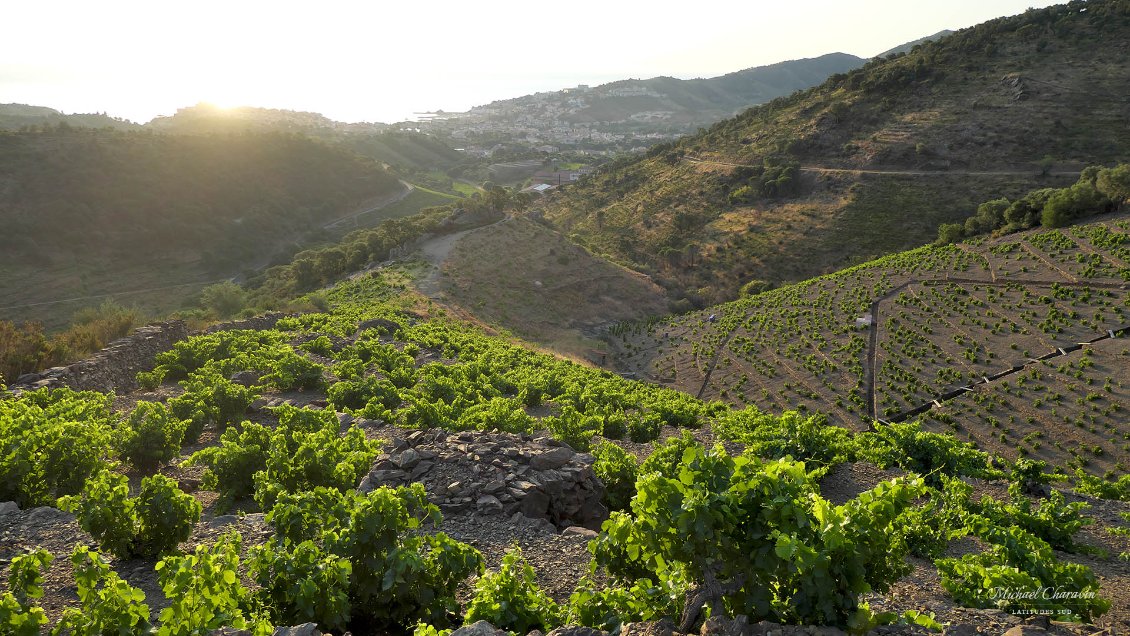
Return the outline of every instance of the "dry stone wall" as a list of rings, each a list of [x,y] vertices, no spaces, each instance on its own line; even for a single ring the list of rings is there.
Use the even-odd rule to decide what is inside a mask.
[[[171,348],[174,343],[188,336],[187,325],[181,320],[171,320],[139,328],[130,335],[114,341],[91,357],[67,366],[54,367],[38,373],[24,374],[9,389],[18,392],[46,387],[53,388],[69,387],[76,390],[117,391],[128,391],[137,387],[135,377],[138,372],[153,369],[155,355]]]
[[[389,440],[386,454],[380,455],[359,486],[360,491],[367,492],[383,485],[394,486],[422,481],[432,501],[445,513],[522,514],[528,517],[546,519],[558,527],[581,526],[596,530],[609,514],[602,502],[604,487],[592,470],[593,455],[576,452],[567,445],[553,438],[492,432],[455,432],[433,429],[413,432],[405,438]]]

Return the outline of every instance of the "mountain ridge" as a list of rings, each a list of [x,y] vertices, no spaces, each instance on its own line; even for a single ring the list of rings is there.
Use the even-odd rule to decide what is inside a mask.
[[[1130,78],[1126,60],[1130,10],[1124,3],[1105,1],[1056,6],[982,24],[828,80],[820,86],[749,109],[698,134],[651,150],[645,157],[618,161],[545,202],[544,218],[594,250],[654,276],[668,288],[700,305],[735,297],[742,284],[758,279],[775,283],[799,280],[933,240],[938,225],[967,218],[978,204],[994,196],[1016,196],[1040,186],[1064,185],[1070,178],[1052,173],[1076,171],[1091,163],[1109,165],[1124,159],[1130,145],[1129,104],[1115,96]],[[1031,176],[997,174],[1027,170]],[[819,173],[819,167],[841,171]]]

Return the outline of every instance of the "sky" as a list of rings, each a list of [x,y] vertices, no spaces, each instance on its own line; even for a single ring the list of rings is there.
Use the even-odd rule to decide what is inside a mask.
[[[402,121],[419,111],[460,111],[495,100],[586,84],[665,75],[686,78],[715,76],[746,68],[840,51],[866,57],[945,29],[958,29],[1056,2],[1033,0],[948,0],[944,2],[909,2],[905,0],[699,0],[689,3],[592,0],[541,3],[515,0],[395,0],[294,2],[289,0],[196,0],[192,2],[49,0],[4,3],[5,26],[0,42],[0,102],[48,106],[68,113],[99,112],[140,122],[204,101],[221,106],[254,106],[318,112],[338,121]]]

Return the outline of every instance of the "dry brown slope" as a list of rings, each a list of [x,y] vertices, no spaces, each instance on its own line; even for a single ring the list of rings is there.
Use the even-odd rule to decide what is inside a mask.
[[[506,329],[526,339],[564,353],[598,362],[603,345],[596,337],[600,329],[612,323],[663,314],[667,311],[667,301],[661,289],[646,277],[597,257],[571,243],[558,233],[525,219],[516,218],[464,235],[452,248],[442,265],[439,283],[446,303],[458,306],[483,322]]]
[[[1130,6],[1112,0],[1048,8],[986,23],[919,48],[909,54],[833,78],[820,87],[758,107],[677,144],[655,149],[642,159],[621,161],[548,202],[545,217],[581,241],[653,274],[667,286],[709,302],[732,298],[746,280],[796,281],[927,242],[935,237],[938,224],[962,219],[987,198],[1018,195],[1039,186],[1062,185],[1058,179],[1041,177],[1040,159],[1051,155],[1058,171],[1123,160],[1130,145],[1130,106],[1123,89],[1130,81]],[[806,168],[866,168],[881,172],[927,171],[931,174],[795,174],[780,194],[733,200],[730,196],[759,178],[752,172],[722,165],[689,163],[691,158],[747,165],[791,164]]]

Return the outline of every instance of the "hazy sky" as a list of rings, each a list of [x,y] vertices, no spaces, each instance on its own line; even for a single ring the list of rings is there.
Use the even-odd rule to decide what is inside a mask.
[[[142,122],[204,100],[224,106],[246,105],[316,111],[341,121],[395,121],[422,110],[462,110],[488,101],[587,83],[668,75],[684,78],[713,76],[764,64],[839,51],[869,57],[900,44],[947,28],[956,29],[1055,2],[1035,0],[954,0],[921,2],[902,0],[699,0],[679,3],[606,0],[530,1],[373,0],[369,1],[318,0],[314,2],[222,0],[142,1],[37,0],[4,3],[4,26],[0,40],[0,101],[50,106],[68,112],[101,112]]]

